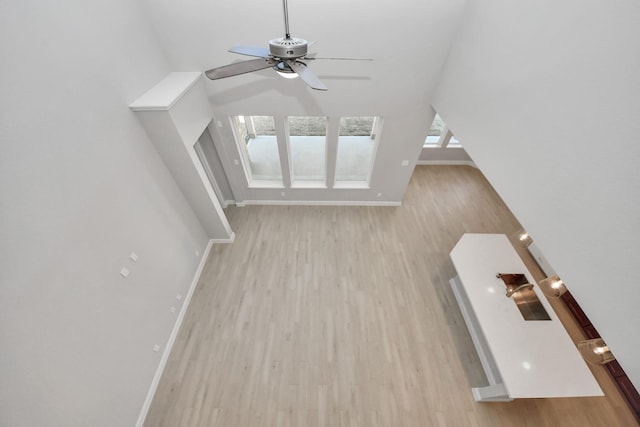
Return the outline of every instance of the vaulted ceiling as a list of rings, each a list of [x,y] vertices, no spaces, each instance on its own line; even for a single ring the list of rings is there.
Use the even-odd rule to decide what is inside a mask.
[[[380,114],[385,112],[427,107],[448,51],[465,2],[461,0],[441,0],[422,2],[404,0],[395,2],[339,1],[308,2],[293,0],[288,3],[291,36],[317,42],[310,50],[326,57],[373,57],[375,62],[315,61],[310,65],[315,73],[323,79],[329,88],[327,93],[312,93],[299,81],[285,81],[269,69],[253,73],[208,83],[212,104],[222,111],[258,112],[275,114],[296,112],[315,113],[365,112]],[[284,36],[283,4],[280,0],[223,2],[192,0],[174,2],[166,1],[147,2],[157,35],[174,69],[188,71],[207,69],[247,58],[226,52],[233,45],[267,46],[270,39]]]

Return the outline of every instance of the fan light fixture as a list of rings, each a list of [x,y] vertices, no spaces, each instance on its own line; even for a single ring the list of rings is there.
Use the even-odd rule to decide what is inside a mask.
[[[282,77],[288,79],[293,79],[298,77],[298,74],[289,68],[283,63],[285,62],[280,62],[275,66],[272,68]]]
[[[306,85],[315,90],[326,91],[327,87],[307,66],[303,61],[309,61],[321,59],[334,60],[356,60],[369,61],[373,59],[361,58],[342,58],[338,57],[320,58],[313,55],[307,57],[308,49],[314,42],[309,42],[303,39],[291,37],[289,29],[287,0],[283,0],[283,6],[285,26],[285,37],[269,40],[269,47],[237,46],[232,47],[228,52],[254,57],[253,59],[221,66],[207,70],[205,74],[209,79],[214,80],[257,71],[269,68],[273,68],[280,75],[284,78],[293,79],[299,77]]]
[[[293,72],[288,72],[277,71],[278,74],[282,77],[288,79],[294,79],[298,77],[298,74]]]

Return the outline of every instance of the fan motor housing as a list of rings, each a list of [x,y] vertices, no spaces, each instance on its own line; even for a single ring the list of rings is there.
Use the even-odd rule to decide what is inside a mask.
[[[269,42],[270,52],[272,56],[279,58],[286,59],[299,58],[305,56],[307,53],[308,44],[306,40],[295,38],[280,38],[278,39],[274,39]]]

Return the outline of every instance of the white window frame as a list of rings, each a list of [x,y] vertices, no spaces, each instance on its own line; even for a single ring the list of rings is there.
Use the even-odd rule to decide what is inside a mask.
[[[238,131],[234,121],[236,117],[244,117],[245,119],[248,117],[252,120],[252,116],[243,115],[239,114],[234,116],[229,116],[229,122],[238,151],[240,155],[240,162],[247,180],[248,188],[276,188],[281,189],[285,188],[283,179],[279,180],[264,180],[254,179],[253,176],[250,165],[250,160],[246,145],[246,143],[241,135],[238,135]],[[275,126],[275,116],[268,116],[273,118]],[[280,165],[281,169],[281,175],[282,173],[282,165]],[[253,128],[253,123],[251,123],[251,127]],[[276,142],[277,140],[277,134],[276,136]]]
[[[459,140],[455,138],[445,121],[445,125],[440,135],[441,136],[427,136],[423,144],[423,148],[461,148],[462,146]],[[442,117],[439,118],[442,120]]]
[[[292,189],[303,189],[307,188],[320,189],[328,189],[327,183],[328,149],[329,145],[328,141],[329,125],[329,117],[325,116],[285,116],[284,119],[285,139],[286,143],[289,169],[289,173]],[[289,127],[289,117],[324,117],[325,121],[324,146],[323,173],[324,173],[322,179],[314,180],[297,180],[293,168],[294,168],[291,145],[291,135]]]
[[[381,133],[384,120],[382,116],[365,116],[368,117],[373,117],[374,121],[373,123],[370,137],[373,139],[373,145],[369,162],[367,176],[365,180],[355,181],[339,181],[336,176],[337,170],[338,154],[340,135],[340,120],[338,120],[338,138],[336,142],[336,168],[334,168],[334,179],[333,188],[338,189],[370,189],[370,183],[373,172]],[[357,116],[341,116],[339,119],[343,117],[359,117]]]
[[[247,144],[236,125],[236,120],[242,117],[246,120],[252,120],[254,116],[239,114],[227,117],[236,146],[240,161],[234,160],[235,166],[241,166],[249,188],[264,189],[371,189],[370,184],[373,173],[384,120],[382,116],[370,115],[374,120],[370,136],[373,141],[366,180],[356,181],[336,181],[336,170],[340,134],[340,117],[360,117],[358,116],[272,116],[264,115],[273,119],[276,130],[276,138],[281,171],[281,180],[272,180],[254,179]],[[296,180],[293,171],[291,140],[289,121],[289,117],[324,117],[325,120],[323,178],[316,180]],[[254,127],[253,123],[245,121],[243,125],[246,129],[249,137],[256,137],[250,133]]]

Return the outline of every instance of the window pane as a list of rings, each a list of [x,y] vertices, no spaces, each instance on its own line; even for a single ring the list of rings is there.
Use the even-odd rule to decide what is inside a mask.
[[[373,163],[372,158],[374,152],[375,142],[375,125],[377,118],[373,117],[341,117],[336,164],[336,172],[335,179],[336,183],[343,182],[367,182],[369,178],[371,168]]]
[[[236,135],[240,147],[243,152],[243,160],[248,171],[248,181],[251,183],[257,181],[282,181],[282,175],[277,140],[275,133],[275,126],[273,116],[235,116],[234,121],[236,129]]]
[[[325,160],[326,132],[327,122],[326,117],[288,117],[288,128],[289,132],[292,176],[292,182],[308,181],[325,182]]]
[[[441,135],[446,125],[437,113],[432,123],[425,141],[425,145],[434,145],[438,143]]]
[[[427,135],[430,136],[440,136],[445,126],[444,122],[442,120],[438,114],[437,113]]]

